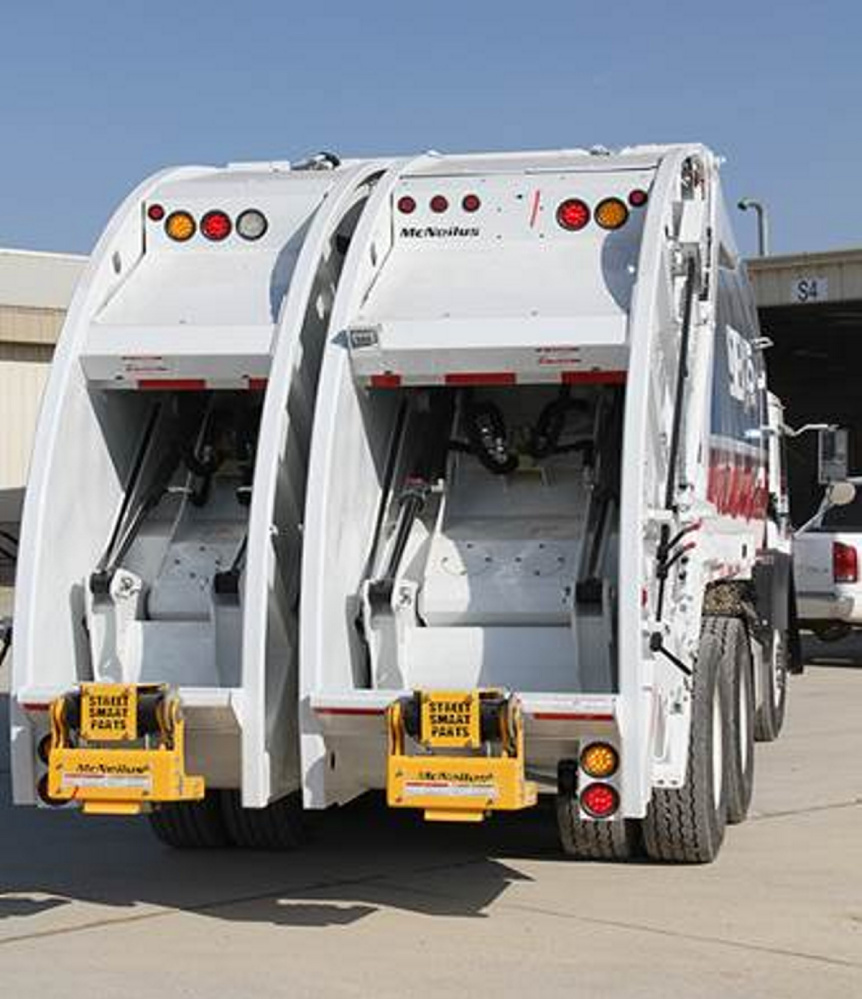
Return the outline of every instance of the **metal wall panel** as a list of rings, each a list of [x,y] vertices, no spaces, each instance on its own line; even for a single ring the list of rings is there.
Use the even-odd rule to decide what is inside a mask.
[[[36,420],[43,390],[48,376],[49,363],[37,361],[0,360],[0,490],[21,488],[25,485]]]

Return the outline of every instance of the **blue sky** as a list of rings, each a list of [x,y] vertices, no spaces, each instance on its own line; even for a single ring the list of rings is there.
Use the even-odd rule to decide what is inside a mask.
[[[210,1],[5,0],[0,24],[0,246],[87,252],[120,199],[145,175],[167,164],[294,158],[327,147],[345,155],[573,146],[685,140],[703,141],[728,158],[723,178],[729,199],[754,196],[769,204],[775,253],[862,245],[862,5],[857,0],[685,3],[663,0],[584,2],[437,2],[298,3],[282,0]],[[754,251],[755,217],[732,213],[743,250]]]

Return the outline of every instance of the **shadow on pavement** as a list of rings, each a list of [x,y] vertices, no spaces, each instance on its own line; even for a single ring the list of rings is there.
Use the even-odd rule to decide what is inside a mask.
[[[388,811],[378,795],[368,795],[347,806],[316,815],[311,844],[294,853],[270,853],[234,850],[174,851],[157,842],[144,818],[121,819],[83,816],[75,811],[12,807],[6,745],[0,755],[0,916],[31,917],[73,901],[102,906],[130,908],[147,905],[199,912],[219,919],[310,927],[352,924],[384,906],[435,916],[483,917],[485,909],[513,882],[527,878],[494,856],[559,858],[553,809],[547,806],[475,825],[425,824],[418,815]],[[0,732],[8,731],[8,697],[0,697]]]
[[[826,642],[818,640],[813,634],[807,633],[802,634],[802,648],[804,661],[808,664],[814,665],[821,664],[833,666],[862,666],[862,632],[855,632],[846,638],[836,641]]]

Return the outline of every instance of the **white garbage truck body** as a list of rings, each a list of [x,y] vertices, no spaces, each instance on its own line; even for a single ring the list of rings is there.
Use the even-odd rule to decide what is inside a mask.
[[[130,196],[101,239],[67,317],[39,426],[21,537],[12,698],[13,779],[16,802],[81,805],[90,812],[150,812],[157,833],[175,846],[292,844],[300,815],[385,787],[390,806],[420,808],[429,819],[471,821],[555,794],[563,846],[577,856],[624,857],[639,847],[668,860],[709,861],[719,848],[725,821],[743,818],[752,788],[752,734],[773,739],[781,725],[776,703],[788,617],[789,554],[769,518],[771,434],[756,312],[722,205],[716,158],[701,145],[591,153],[583,150],[415,158],[341,164],[323,156],[296,170],[279,163],[184,169],[155,176]]]
[[[61,335],[39,422],[24,515],[16,591],[11,735],[14,794],[18,803],[77,801],[90,811],[139,811],[160,800],[199,800],[204,788],[233,790],[236,806],[261,807],[297,789],[295,655],[301,518],[308,444],[320,357],[343,259],[354,225],[384,162],[350,162],[320,156],[297,170],[286,163],[237,164],[226,168],[183,168],[156,174],[133,192],[109,222],[77,290]],[[91,739],[81,736],[85,714]]]
[[[725,817],[742,818],[750,792],[752,719],[766,710],[759,672],[787,618],[788,545],[767,545],[768,437],[765,375],[753,298],[723,210],[716,157],[702,147],[647,147],[612,155],[566,152],[427,157],[386,175],[361,219],[333,311],[334,332],[324,354],[312,442],[304,535],[300,656],[300,722],[305,805],[316,809],[386,785],[390,806],[422,808],[429,819],[477,819],[495,809],[527,807],[542,790],[557,794],[564,843],[575,853],[619,856],[632,849],[642,819],[652,853],[672,859],[708,859],[717,847]],[[682,794],[705,775],[708,752],[715,812],[693,836],[662,827],[679,822]],[[696,689],[699,661],[718,659],[707,712]]]

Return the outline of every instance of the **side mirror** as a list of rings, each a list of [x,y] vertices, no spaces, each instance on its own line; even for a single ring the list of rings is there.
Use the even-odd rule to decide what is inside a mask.
[[[849,431],[845,428],[830,427],[818,430],[818,479],[821,484],[828,484],[846,480],[848,476],[849,442]]]
[[[835,507],[846,506],[853,502],[856,496],[857,489],[854,483],[847,481],[836,481],[829,484],[826,491],[825,499],[827,504],[831,507]]]

